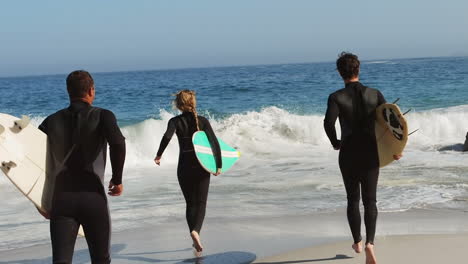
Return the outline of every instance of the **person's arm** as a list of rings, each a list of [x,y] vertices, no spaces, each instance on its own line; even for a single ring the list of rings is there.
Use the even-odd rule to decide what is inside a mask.
[[[338,118],[339,112],[339,108],[332,94],[332,95],[329,96],[328,101],[327,111],[326,112],[324,122],[324,128],[329,139],[332,145],[335,150],[339,150],[341,142],[337,138],[335,126],[336,120]]]
[[[468,133],[467,131],[466,138],[464,144],[464,146],[463,151],[465,151],[463,152],[468,151]]]
[[[217,173],[214,175],[218,175],[221,171],[222,167],[222,162],[221,151],[219,143],[215,134],[208,120],[204,118],[203,119],[203,124],[204,122],[203,130],[206,134],[215,158],[216,165],[217,169]]]
[[[109,145],[111,166],[112,166],[112,178],[109,184],[109,195],[114,196],[118,196],[123,192],[122,177],[123,169],[125,161],[126,153],[126,149],[125,138],[122,134],[120,129],[117,124],[117,121],[115,116],[111,111],[107,110],[102,110],[101,116],[101,120],[103,128],[104,135]]]
[[[378,101],[377,106],[382,105],[380,104],[385,104],[386,102],[386,101],[383,95],[379,90],[377,95],[378,97]]]
[[[48,118],[47,118],[39,125],[38,129],[40,130],[47,135],[47,124]]]
[[[160,162],[162,155],[164,152],[170,141],[176,130],[175,120],[173,118],[169,120],[168,125],[166,131],[161,140],[159,148],[157,152],[157,154],[154,160],[157,165],[160,165]]]

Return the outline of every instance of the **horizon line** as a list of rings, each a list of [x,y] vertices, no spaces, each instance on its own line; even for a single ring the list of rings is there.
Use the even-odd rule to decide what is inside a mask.
[[[121,73],[144,72],[187,70],[222,68],[245,67],[273,66],[284,65],[293,65],[321,63],[331,63],[336,61],[317,61],[313,62],[293,62],[283,63],[255,64],[257,63],[249,64],[243,64],[221,65],[204,66],[182,67],[177,67],[146,69],[127,70],[105,71],[99,71],[90,74],[94,75],[101,74]],[[435,56],[411,57],[389,58],[373,59],[369,59],[361,60],[361,62],[383,61],[388,60],[388,61],[397,60],[425,59],[448,58],[461,58],[468,57],[468,55],[464,55],[456,56],[450,55],[452,56]],[[38,73],[40,74],[23,75],[1,76],[0,74],[0,79],[17,78],[21,78],[44,77],[51,76],[66,75],[70,73],[48,73],[44,74]],[[86,70],[85,68],[80,70]]]

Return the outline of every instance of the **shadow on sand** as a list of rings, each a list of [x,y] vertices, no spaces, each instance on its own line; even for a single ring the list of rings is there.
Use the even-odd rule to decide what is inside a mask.
[[[178,263],[183,264],[187,263],[204,264],[218,263],[233,264],[245,264],[253,262],[256,258],[256,255],[248,252],[228,252],[209,255],[198,258],[187,258],[163,259],[150,257],[147,255],[153,255],[182,252],[188,252],[192,250],[191,248],[180,249],[167,251],[144,252],[138,253],[121,253],[127,246],[124,244],[116,244],[111,246],[111,252],[112,260],[125,260],[126,263],[136,262],[141,263],[141,262],[152,263]],[[46,257],[48,258],[36,259],[29,259],[10,261],[5,262],[0,260],[0,264],[47,264],[52,263],[52,257]],[[88,249],[84,249],[75,251],[73,261],[76,264],[81,264],[90,263],[89,253]]]
[[[300,260],[287,261],[273,262],[260,262],[257,264],[294,264],[316,262],[330,261],[344,259],[349,259],[353,258],[346,255],[338,254],[335,257],[318,259]]]
[[[251,263],[256,260],[256,255],[249,252],[245,252],[234,251],[230,252],[227,252],[214,254],[205,256],[198,258],[193,258],[184,260],[176,263],[179,264],[235,264],[247,264]]]

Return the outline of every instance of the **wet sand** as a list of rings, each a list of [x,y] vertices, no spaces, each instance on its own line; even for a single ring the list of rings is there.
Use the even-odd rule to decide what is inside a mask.
[[[228,221],[207,217],[201,236],[205,247],[203,259],[195,259],[193,254],[185,219],[175,219],[173,223],[128,230],[113,234],[112,243],[112,263],[228,263],[278,263],[364,263],[364,255],[356,255],[350,248],[352,241],[346,218],[345,209],[335,213],[319,213],[312,215],[269,217],[261,217],[245,219],[232,219]],[[377,227],[376,250],[379,263],[465,263],[457,260],[465,255],[468,235],[468,212],[445,210],[414,210],[409,212],[393,213],[380,213]],[[51,251],[49,243],[30,247],[0,252],[0,264],[9,263],[28,264],[51,263]],[[85,240],[81,238],[77,240],[74,263],[90,263]]]

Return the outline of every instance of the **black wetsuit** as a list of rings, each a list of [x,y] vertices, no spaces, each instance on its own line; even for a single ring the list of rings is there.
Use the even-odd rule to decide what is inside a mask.
[[[464,141],[463,151],[468,151],[468,134],[467,132],[466,136],[465,143]]]
[[[324,122],[324,126],[327,134],[334,148],[340,149],[339,160],[339,164],[346,190],[348,203],[347,208],[347,214],[349,223],[355,243],[361,241],[361,218],[359,209],[360,191],[362,187],[362,197],[365,211],[364,216],[366,231],[366,243],[373,244],[375,235],[376,224],[378,211],[376,205],[376,193],[379,171],[379,161],[374,129],[375,127],[375,111],[377,107],[385,102],[383,95],[377,90],[363,86],[361,83],[357,82],[347,83],[345,88],[337,91],[329,96],[327,110]],[[341,131],[341,141],[337,139],[335,128],[335,122],[339,116]]]
[[[196,158],[192,141],[192,136],[197,130],[194,115],[190,112],[184,112],[184,113],[169,120],[168,126],[160,144],[157,156],[161,156],[175,132],[177,135],[180,149],[177,173],[179,183],[183,193],[186,203],[186,217],[190,232],[193,231],[200,233],[205,215],[207,198],[208,194],[210,179],[210,173],[203,169]],[[202,116],[198,116],[199,122],[199,128],[206,133],[215,157],[217,168],[222,168],[221,152],[219,144],[208,120]]]
[[[50,210],[50,227],[53,255],[53,263],[71,263],[77,234],[79,226],[83,226],[91,257],[92,263],[110,263],[110,220],[103,180],[106,160],[107,142],[110,147],[110,158],[112,165],[112,182],[117,185],[122,183],[122,173],[125,157],[125,139],[117,125],[115,116],[111,111],[94,107],[84,102],[72,102],[70,106],[46,118],[39,128],[48,135],[47,169],[48,173],[45,186],[51,190],[51,198],[43,196],[43,205]]]

